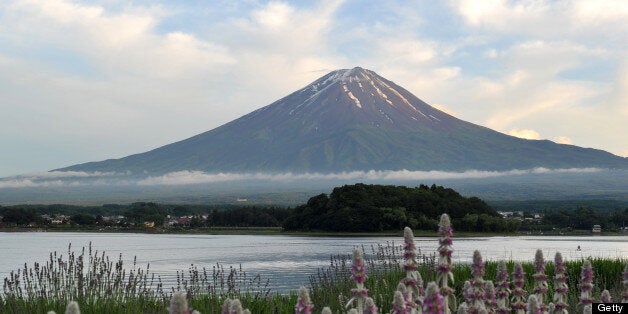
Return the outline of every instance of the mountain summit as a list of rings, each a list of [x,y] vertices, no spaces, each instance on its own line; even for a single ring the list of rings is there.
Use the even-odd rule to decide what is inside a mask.
[[[456,118],[430,106],[403,88],[371,71],[357,67],[331,72],[305,87],[271,104],[214,129],[192,137],[151,151],[122,158],[82,164],[57,170],[147,173],[152,175],[176,171],[191,170],[210,172],[329,172],[363,170],[446,170],[451,171],[528,169],[537,167],[560,168],[598,167],[605,168],[628,168],[628,159],[619,157],[604,151],[554,143],[546,140],[525,140],[500,133]]]

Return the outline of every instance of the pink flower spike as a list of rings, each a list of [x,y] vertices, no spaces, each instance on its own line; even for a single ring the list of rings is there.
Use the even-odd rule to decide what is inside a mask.
[[[352,278],[355,283],[359,284],[363,284],[366,280],[366,273],[365,266],[361,250],[357,248],[354,251],[353,255],[352,270]]]

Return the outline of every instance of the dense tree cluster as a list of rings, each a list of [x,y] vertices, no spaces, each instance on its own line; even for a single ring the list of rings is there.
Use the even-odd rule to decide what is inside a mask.
[[[553,210],[546,210],[542,222],[542,224],[558,228],[565,228],[586,230],[590,230],[592,226],[596,224],[601,225],[604,230],[613,230],[624,227],[628,227],[628,209],[611,211],[604,213],[597,211],[590,207],[579,207],[574,210],[568,210],[564,209],[552,211]]]
[[[323,194],[313,197],[304,205],[296,207],[283,224],[285,230],[314,230],[364,232],[395,230],[400,230],[405,226],[409,226],[414,229],[433,230],[437,228],[437,217],[443,213],[448,213],[459,230],[480,231],[513,231],[516,226],[501,218],[495,210],[477,197],[465,198],[452,189],[434,185],[430,187],[423,185],[413,188],[402,186],[393,186],[357,184],[335,188],[329,196]]]

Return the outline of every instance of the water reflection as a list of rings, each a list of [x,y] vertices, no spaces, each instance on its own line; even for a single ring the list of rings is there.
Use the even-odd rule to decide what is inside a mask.
[[[150,271],[161,277],[166,285],[176,282],[176,271],[187,270],[191,264],[210,269],[218,263],[226,267],[241,267],[251,277],[258,274],[270,279],[270,285],[276,290],[296,289],[300,285],[308,283],[308,276],[315,273],[318,268],[329,265],[330,255],[349,255],[355,246],[364,247],[367,255],[372,253],[372,247],[379,245],[401,245],[402,241],[400,237],[360,237],[356,238],[247,235],[172,235],[73,233],[0,233],[0,278],[4,277],[12,270],[23,268],[25,262],[31,265],[35,262],[42,262],[48,259],[49,252],[55,251],[66,255],[69,242],[76,251],[92,242],[93,250],[104,251],[114,259],[121,253],[126,263],[131,263],[136,255],[138,265],[150,264]],[[454,262],[470,263],[474,249],[480,250],[485,260],[533,260],[536,249],[541,249],[549,260],[555,253],[559,250],[567,261],[589,257],[613,257],[628,258],[628,237],[622,236],[543,236],[523,236],[519,237],[482,237],[454,238]],[[436,237],[415,238],[417,248],[424,254],[434,254],[438,245]],[[576,250],[579,245],[582,251]]]

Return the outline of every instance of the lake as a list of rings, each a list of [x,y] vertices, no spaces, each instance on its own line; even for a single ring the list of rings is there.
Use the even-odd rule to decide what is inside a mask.
[[[93,250],[104,251],[115,261],[121,253],[126,265],[131,264],[135,256],[140,267],[150,263],[150,271],[161,276],[166,285],[176,281],[176,270],[186,270],[192,264],[210,269],[217,263],[227,266],[241,267],[251,276],[257,274],[270,280],[270,287],[277,291],[288,291],[308,284],[308,275],[316,273],[319,268],[329,265],[331,255],[349,255],[355,246],[365,246],[365,253],[370,254],[372,246],[391,244],[401,245],[403,239],[399,237],[314,237],[275,235],[199,235],[119,233],[4,232],[0,232],[0,278],[4,278],[12,270],[23,268],[24,263],[45,262],[51,252],[56,251],[67,256],[68,244],[76,253],[91,242]],[[567,261],[589,257],[607,257],[628,259],[628,236],[519,236],[515,237],[476,237],[454,238],[454,251],[453,258],[455,262],[470,262],[474,250],[480,250],[485,260],[510,260],[533,261],[536,249],[542,249],[546,260],[552,260],[556,251],[560,251]],[[415,238],[416,246],[424,253],[434,253],[438,245],[436,236]],[[579,245],[581,250],[576,250]]]

